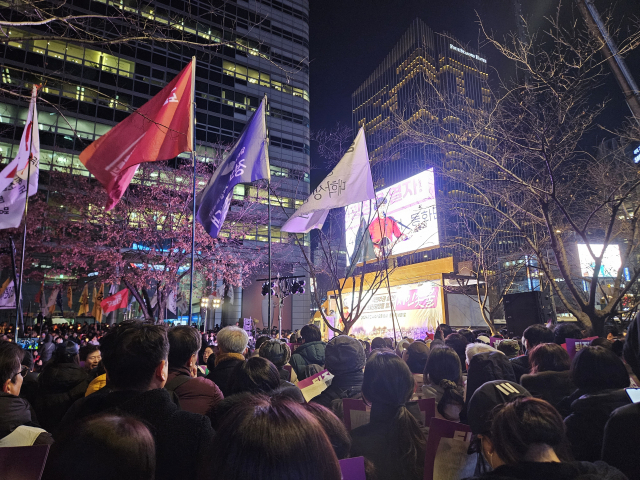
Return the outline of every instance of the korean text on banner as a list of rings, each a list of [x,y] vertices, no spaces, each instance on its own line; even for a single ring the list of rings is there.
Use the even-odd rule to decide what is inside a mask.
[[[327,370],[324,370],[318,373],[299,382],[298,382],[297,386],[301,391],[304,397],[307,402],[321,393],[330,385],[334,376]]]
[[[111,210],[121,198],[141,163],[169,160],[186,151],[193,151],[193,115],[192,76],[196,74],[193,60],[179,75],[154,97],[107,133],[91,144],[80,154],[80,160],[105,188],[109,197],[106,209]]]
[[[235,186],[242,183],[250,183],[262,179],[270,180],[270,174],[265,113],[266,109],[266,96],[247,124],[233,148],[225,160],[219,165],[206,186],[198,195],[196,201],[196,218],[213,239],[217,237],[228,212],[233,192]]]
[[[305,202],[288,220],[282,227],[282,231],[294,233],[307,233],[314,228],[322,228],[330,209],[343,207],[375,198],[364,130],[362,127],[354,141],[340,161],[308,198]]]
[[[108,313],[120,309],[127,308],[128,304],[128,289],[124,289],[111,296],[106,298],[101,302],[101,306],[103,313]]]

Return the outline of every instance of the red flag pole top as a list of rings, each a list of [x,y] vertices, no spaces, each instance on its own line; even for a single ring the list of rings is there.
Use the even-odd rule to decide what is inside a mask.
[[[193,60],[179,75],[154,97],[107,133],[91,144],[80,154],[80,159],[90,173],[96,177],[105,188],[109,197],[105,209],[112,210],[121,198],[141,163],[168,160],[186,151],[193,151],[193,147],[192,76],[196,74]]]

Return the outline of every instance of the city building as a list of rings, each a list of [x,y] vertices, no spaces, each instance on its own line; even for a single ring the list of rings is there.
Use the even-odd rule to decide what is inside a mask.
[[[150,41],[129,40],[103,47],[86,43],[76,43],[65,38],[42,40],[45,29],[27,25],[11,29],[0,47],[0,61],[4,88],[25,94],[35,82],[43,84],[39,114],[41,149],[40,189],[52,189],[47,172],[53,170],[89,176],[78,156],[86,146],[156,94],[196,56],[197,61],[196,76],[196,144],[202,161],[207,161],[206,152],[233,143],[264,95],[269,98],[268,122],[272,183],[289,215],[308,196],[310,160],[309,131],[309,0],[245,0],[210,2],[195,0],[158,0],[140,5],[134,0],[71,0],[63,7],[68,15],[119,14],[123,16],[111,22],[96,21],[87,23],[87,31],[103,38],[114,38],[114,25],[126,24],[125,18],[152,23],[173,40],[161,41],[160,36]],[[26,118],[27,103],[18,97],[4,94],[0,100],[0,154],[3,164],[14,156]],[[233,303],[216,312],[214,323],[235,323],[242,317],[260,318],[260,282],[245,289],[235,288]],[[309,293],[290,297],[285,303],[283,328],[299,328],[309,320]],[[272,234],[273,242],[287,241],[287,235],[279,230],[285,219],[278,203],[274,209]],[[267,225],[257,225],[254,234],[245,236],[245,245],[264,246],[267,241]],[[261,193],[256,187],[239,185],[234,192],[236,199],[257,199]],[[3,17],[9,21],[23,20],[20,11],[2,4]],[[290,267],[283,274],[291,273],[300,258],[294,256],[289,261]],[[25,293],[26,300],[37,291],[37,285],[29,285]]]

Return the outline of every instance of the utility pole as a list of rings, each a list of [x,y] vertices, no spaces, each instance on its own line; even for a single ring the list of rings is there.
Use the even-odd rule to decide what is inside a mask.
[[[595,6],[593,0],[576,0],[577,5],[585,19],[587,25],[592,35],[602,42],[602,52],[612,71],[622,91],[626,101],[636,121],[640,124],[640,93],[633,77],[628,69],[624,60],[620,54],[615,43],[609,34]]]

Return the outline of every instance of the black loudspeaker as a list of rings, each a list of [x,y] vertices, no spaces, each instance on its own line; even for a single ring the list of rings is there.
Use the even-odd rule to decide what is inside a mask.
[[[551,302],[550,294],[546,292],[536,291],[517,293],[505,295],[503,300],[506,323],[509,337],[517,336],[521,336],[527,327],[534,324],[546,324],[550,319],[555,322],[556,314]]]

